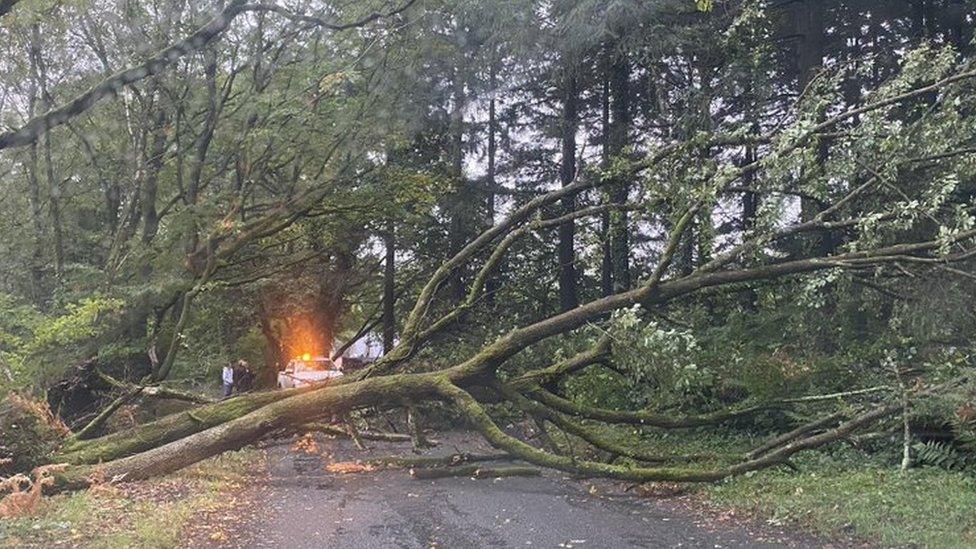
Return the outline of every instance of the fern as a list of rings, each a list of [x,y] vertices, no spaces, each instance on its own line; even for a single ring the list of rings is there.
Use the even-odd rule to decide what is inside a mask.
[[[957,471],[970,468],[973,464],[969,456],[964,455],[958,451],[951,445],[947,443],[938,441],[929,441],[925,442],[917,442],[912,447],[915,454],[915,461],[917,465],[926,465],[941,468],[946,470]]]

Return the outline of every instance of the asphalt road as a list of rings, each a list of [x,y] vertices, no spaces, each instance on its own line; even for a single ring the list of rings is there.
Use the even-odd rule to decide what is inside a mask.
[[[413,480],[405,470],[395,470],[356,474],[334,474],[324,471],[328,462],[404,453],[404,444],[372,443],[370,452],[356,451],[348,441],[318,439],[321,455],[305,455],[291,451],[287,445],[269,449],[268,481],[261,496],[261,523],[249,526],[248,547],[365,549],[380,548],[569,548],[699,547],[718,548],[806,546],[820,545],[794,536],[788,539],[736,525],[701,526],[709,521],[667,501],[620,495],[614,484],[598,485],[593,495],[591,485],[552,474],[536,478]],[[477,440],[454,434],[430,455],[465,451],[487,451]]]

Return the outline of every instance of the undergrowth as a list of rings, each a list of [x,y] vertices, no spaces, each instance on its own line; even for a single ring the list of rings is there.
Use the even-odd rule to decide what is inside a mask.
[[[225,523],[209,524],[206,517],[234,511],[228,506],[241,504],[235,494],[262,459],[261,453],[252,449],[224,454],[173,475],[147,481],[102,487],[44,498],[37,516],[0,522],[0,547],[39,547],[51,545],[92,548],[173,548],[187,546],[188,535],[192,532],[210,541],[226,540]]]
[[[794,457],[795,472],[785,467],[752,472],[717,483],[692,486],[691,491],[709,507],[719,511],[732,510],[743,512],[771,525],[806,531],[827,540],[844,540],[859,545],[886,547],[976,547],[976,475],[971,468],[960,469],[968,462],[961,454],[928,444],[928,452],[915,452],[917,466],[904,472],[899,470],[900,446],[896,439],[868,452],[841,445],[801,453]],[[603,435],[632,441],[641,434],[644,450],[668,454],[739,454],[758,445],[762,437],[728,430],[703,436],[697,432],[664,432],[621,427],[599,429]],[[718,462],[698,464],[706,468]]]

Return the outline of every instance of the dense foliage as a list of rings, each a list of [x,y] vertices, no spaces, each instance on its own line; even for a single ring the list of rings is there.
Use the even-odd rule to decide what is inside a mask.
[[[407,308],[438,268],[487,227],[546,192],[583,181],[593,185],[541,207],[540,220],[592,208],[592,214],[526,233],[485,281],[485,292],[410,357],[413,371],[451,366],[507,332],[664,275],[665,281],[730,265],[743,269],[837,255],[828,266],[740,280],[680,297],[658,308],[633,306],[532,346],[505,366],[507,379],[573,355],[606,334],[613,340],[612,368],[592,368],[558,385],[561,393],[594,406],[696,412],[741,403],[882,386],[905,395],[918,383],[950,379],[971,370],[976,317],[971,252],[976,186],[976,85],[972,82],[974,5],[956,0],[881,2],[724,0],[420,1],[406,5],[374,0],[235,11],[224,33],[21,146],[0,149],[0,387],[40,393],[94,356],[104,371],[125,380],[215,379],[222,364],[241,356],[260,366],[265,383],[292,355],[332,353],[334,345],[370,332],[390,350],[405,328]],[[0,20],[0,128],[16,129],[190,34],[240,2],[23,0]],[[919,460],[958,469],[972,461],[976,406],[966,388],[909,408],[915,428],[938,437],[914,443]],[[430,308],[443,315],[464,302],[478,269],[464,263],[452,271]],[[856,253],[925,240],[939,243],[931,257],[896,250],[875,263]],[[369,23],[335,31],[326,25],[363,19]],[[672,258],[666,248],[675,227],[682,229]],[[781,231],[807,222],[818,230]]]

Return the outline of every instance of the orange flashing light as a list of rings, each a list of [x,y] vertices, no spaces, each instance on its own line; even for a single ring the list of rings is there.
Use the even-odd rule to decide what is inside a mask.
[[[312,357],[311,358],[311,354],[307,353],[306,353],[301,356],[303,361],[310,361]]]

